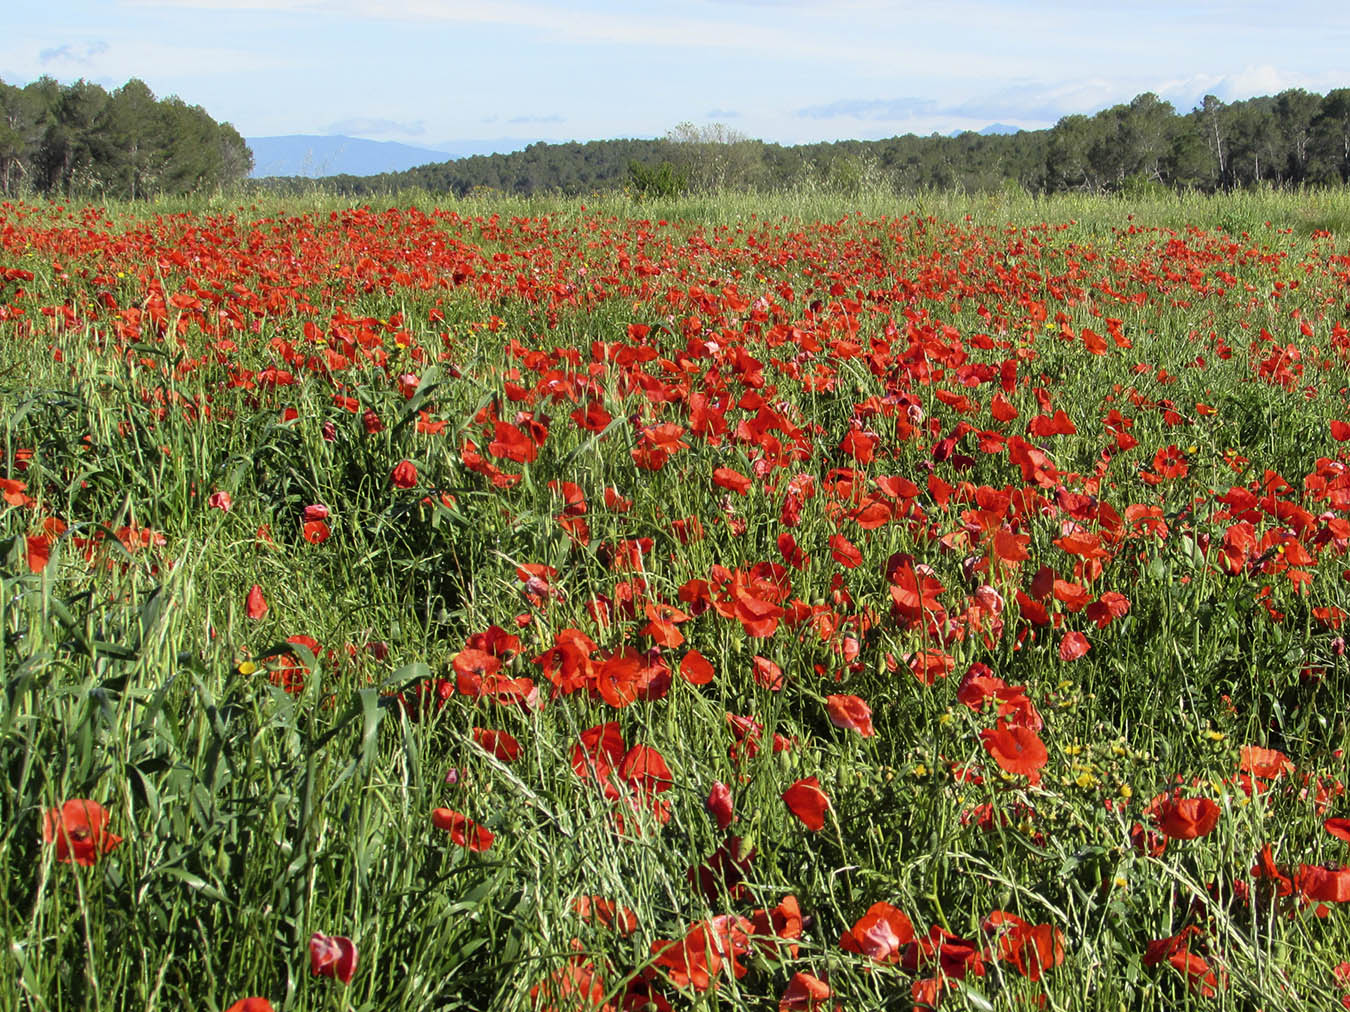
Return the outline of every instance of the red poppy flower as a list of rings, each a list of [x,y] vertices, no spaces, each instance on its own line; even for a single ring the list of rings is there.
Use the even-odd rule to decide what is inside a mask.
[[[774,662],[760,655],[755,655],[753,659],[754,678],[757,684],[771,691],[781,691],[786,682],[782,669]]]
[[[650,470],[660,470],[674,453],[690,448],[681,438],[685,431],[684,427],[674,423],[660,423],[641,430],[638,446],[631,451],[631,455],[637,466]]]
[[[606,410],[601,402],[592,400],[587,402],[585,409],[578,409],[570,413],[571,417],[578,426],[587,431],[595,433],[603,431],[612,422],[612,415]]]
[[[705,991],[712,987],[713,979],[722,971],[724,954],[734,960],[735,947],[719,943],[717,927],[711,920],[694,924],[684,938],[677,940],[658,939],[651,943],[652,965],[662,970],[676,987]]]
[[[1003,770],[1009,773],[1027,776],[1031,785],[1040,784],[1040,769],[1048,762],[1047,750],[1035,732],[1022,725],[1003,725],[982,731],[980,737],[985,748]]]
[[[1141,960],[1144,966],[1156,966],[1178,952],[1189,951],[1192,937],[1200,944],[1204,943],[1202,930],[1196,925],[1192,924],[1185,927],[1175,935],[1149,941]]]
[[[690,649],[681,660],[679,668],[681,676],[689,683],[695,685],[702,685],[711,682],[715,676],[715,672],[711,664],[699,651]]]
[[[312,974],[332,977],[346,984],[350,982],[355,971],[358,957],[356,947],[349,938],[338,936],[327,936],[315,931],[309,941],[309,949]]]
[[[870,707],[865,701],[855,695],[826,695],[826,703],[830,721],[835,727],[857,731],[862,737],[869,737],[875,734],[872,724]]]
[[[1215,829],[1221,813],[1220,807],[1213,801],[1205,798],[1187,798],[1167,797],[1155,808],[1155,823],[1163,834],[1172,839],[1192,839],[1206,836]]]
[[[268,610],[268,604],[259,585],[255,583],[250,589],[246,597],[246,613],[250,619],[258,620],[264,617]]]
[[[1209,998],[1215,997],[1226,984],[1226,975],[1216,969],[1202,956],[1186,949],[1168,956],[1168,962],[1186,978],[1188,989],[1202,997]]]
[[[770,909],[757,909],[752,912],[751,919],[754,926],[754,942],[757,947],[773,956],[784,956],[789,959],[796,959],[799,953],[799,945],[794,941],[802,936],[804,925],[799,903],[794,895],[789,894],[776,906]]]
[[[786,564],[798,570],[806,569],[809,560],[797,543],[794,536],[789,532],[784,532],[779,534],[777,538],[777,546]]]
[[[1293,770],[1294,765],[1285,754],[1278,750],[1249,745],[1240,748],[1239,770],[1261,778],[1274,779]]]
[[[1350,843],[1350,819],[1337,817],[1325,819],[1323,826],[1326,831],[1337,838]]]
[[[494,456],[522,463],[531,463],[537,458],[538,450],[535,441],[519,428],[506,422],[498,421],[493,423],[494,429],[494,436],[488,447],[488,452]]]
[[[122,842],[122,838],[108,832],[106,828],[110,819],[109,813],[100,803],[88,799],[75,799],[64,802],[59,808],[49,809],[44,815],[43,838],[45,844],[54,844],[56,860],[63,863],[73,862],[86,867],[94,865],[99,857],[112,851]]]
[[[1003,422],[1008,422],[1018,417],[1019,413],[1016,407],[1000,392],[995,394],[991,400],[990,409],[991,414],[996,421]]]
[[[472,731],[472,738],[477,745],[496,758],[505,762],[513,762],[520,758],[522,749],[518,740],[505,731],[484,729],[475,727]]]
[[[743,496],[749,493],[753,481],[741,473],[731,468],[720,467],[713,470],[713,482],[718,486]]]
[[[1350,867],[1342,867],[1333,865],[1321,866],[1300,864],[1295,877],[1296,888],[1308,899],[1313,901],[1342,903],[1350,901]]]
[[[671,772],[663,757],[656,749],[643,745],[635,745],[626,752],[619,764],[619,776],[633,789],[643,794],[654,795],[662,793],[670,789],[673,785]]]
[[[404,459],[393,468],[390,477],[391,484],[400,489],[410,489],[416,486],[418,479],[417,469],[411,461]]]
[[[813,776],[795,782],[781,796],[791,812],[811,831],[818,831],[824,827],[825,814],[830,805],[829,798],[821,788],[817,777]]]
[[[919,682],[927,686],[933,685],[938,677],[946,677],[955,667],[955,660],[943,651],[935,649],[919,650],[905,658],[909,668]]]
[[[317,661],[321,651],[321,645],[316,640],[306,634],[297,634],[287,638],[286,643],[292,647],[300,647],[308,656],[291,649],[286,649],[276,655],[274,664],[268,672],[269,681],[290,693],[297,694],[303,692],[310,661]]]
[[[591,961],[574,955],[565,964],[531,987],[529,992],[531,1008],[540,1012],[570,1012],[574,1010],[593,1010],[604,1012],[614,1008],[604,1002],[606,990],[605,982]]]
[[[306,521],[302,527],[302,535],[306,541],[312,544],[321,544],[331,536],[331,529],[323,519]]]
[[[273,1012],[273,1008],[268,999],[260,997],[248,997],[239,1000],[228,1007],[224,1012]]]
[[[646,666],[644,656],[635,649],[627,647],[620,649],[596,667],[594,685],[597,692],[611,707],[622,708],[637,700],[640,690],[640,680]]]
[[[1030,542],[1030,534],[1016,534],[1005,526],[1000,526],[994,533],[990,547],[993,557],[1005,565],[1015,567],[1019,563],[1031,558],[1027,548]]]
[[[1064,662],[1074,661],[1086,655],[1090,649],[1090,643],[1084,634],[1075,630],[1067,633],[1062,639],[1059,650],[1059,659]]]
[[[29,570],[33,573],[40,573],[46,568],[50,560],[51,550],[54,539],[48,534],[26,536],[26,559]]]
[[[1271,845],[1267,843],[1263,847],[1257,858],[1257,862],[1251,869],[1251,875],[1256,882],[1269,882],[1274,884],[1266,888],[1277,896],[1282,897],[1290,895],[1293,891],[1294,887],[1292,880],[1280,869],[1274,858]]]
[[[618,766],[627,749],[619,724],[615,722],[609,722],[581,731],[578,744],[573,747],[570,758],[572,769],[577,776],[583,779],[592,776],[605,785],[607,794],[613,792],[614,798],[618,796],[617,790],[610,781],[611,774]]]
[[[983,923],[986,932],[1002,929],[998,942],[997,957],[1010,963],[1019,973],[1033,981],[1039,981],[1045,970],[1061,964],[1065,958],[1063,933],[1050,924],[1033,925],[1011,914],[995,910]]]
[[[914,929],[911,921],[903,912],[885,902],[879,902],[872,905],[866,912],[841,938],[839,944],[844,951],[866,956],[874,961],[884,963],[895,963],[899,961],[902,949],[914,940]]]
[[[906,947],[901,955],[900,967],[909,973],[919,972],[929,967],[936,967],[938,979],[962,980],[971,973],[981,977],[984,973],[983,963],[986,954],[969,941],[947,931],[935,924],[931,926],[927,934],[916,938],[914,944]]]
[[[1105,628],[1114,620],[1122,617],[1129,613],[1131,604],[1128,598],[1116,591],[1107,591],[1102,593],[1098,600],[1087,606],[1085,613],[1088,618],[1096,624],[1098,628]]]
[[[1167,845],[1167,837],[1139,823],[1133,823],[1129,835],[1130,844],[1136,852],[1144,856],[1159,857],[1164,853]]]
[[[779,1012],[797,1012],[803,1010],[810,1012],[820,1009],[822,1003],[829,999],[833,993],[827,983],[808,973],[800,971],[793,975],[780,999]]]
[[[855,568],[861,564],[863,559],[861,552],[842,534],[836,534],[831,536],[828,543],[831,551],[831,557],[842,566],[849,569]]]
[[[650,620],[646,626],[639,630],[639,634],[649,636],[657,646],[672,648],[678,647],[684,642],[685,638],[678,628],[678,624],[689,620],[690,616],[672,606],[657,602],[647,602],[644,606],[644,612]]]
[[[453,842],[473,852],[481,852],[490,848],[494,840],[494,834],[485,828],[478,825],[462,814],[446,808],[435,808],[432,813],[432,821],[434,826],[449,833]]]
[[[723,895],[734,902],[744,898],[746,891],[744,880],[756,854],[755,848],[735,835],[726,838],[704,862],[687,870],[687,878],[710,903],[721,902]]]
[[[582,920],[616,930],[620,935],[628,936],[637,930],[638,922],[635,913],[629,908],[620,906],[613,901],[598,895],[583,895],[573,902],[572,909]]]

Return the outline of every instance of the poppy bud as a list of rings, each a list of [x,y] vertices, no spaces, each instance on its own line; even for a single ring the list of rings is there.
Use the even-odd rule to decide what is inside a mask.
[[[349,938],[338,936],[329,937],[315,931],[309,942],[312,974],[333,977],[345,984],[349,983],[355,971],[358,957],[356,947]]]
[[[706,805],[710,813],[714,815],[719,830],[725,830],[733,820],[733,806],[730,791],[726,784],[719,781],[714,783],[707,800]]]

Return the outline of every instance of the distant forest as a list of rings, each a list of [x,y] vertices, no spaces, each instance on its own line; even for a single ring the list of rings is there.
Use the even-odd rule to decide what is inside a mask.
[[[254,159],[244,140],[229,123],[218,123],[199,106],[191,106],[174,96],[160,101],[142,81],[134,79],[112,92],[83,79],[64,86],[47,76],[20,88],[0,81],[0,196],[34,195],[123,199],[195,193],[237,185],[249,175]]]
[[[1036,193],[1072,190],[1114,192],[1159,187],[1213,191],[1254,186],[1340,185],[1350,181],[1350,87],[1320,95],[1299,89],[1228,103],[1207,95],[1199,107],[1183,115],[1151,92],[1092,115],[1065,116],[1053,128],[1000,135],[899,136],[876,141],[845,141],[787,146],[751,139],[720,125],[705,127],[683,124],[659,140],[613,140],[558,144],[536,143],[516,153],[469,157],[381,175],[326,177],[320,186],[357,198],[411,188],[463,196],[479,188],[525,195],[546,191],[579,194],[629,187],[638,192],[667,195],[726,187],[770,190],[813,182],[843,192],[882,184],[906,193],[927,188],[987,192],[1014,185]],[[264,185],[280,189],[313,185],[312,181],[273,179]]]

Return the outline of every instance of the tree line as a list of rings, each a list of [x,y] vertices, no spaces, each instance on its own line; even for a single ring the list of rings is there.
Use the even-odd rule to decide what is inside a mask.
[[[722,125],[699,127],[685,123],[658,139],[628,139],[556,144],[540,142],[514,153],[471,157],[373,176],[333,176],[322,181],[325,188],[356,197],[414,188],[463,196],[480,189],[527,195],[543,191],[577,194],[628,187],[637,192],[664,195],[729,187],[772,190],[811,182],[844,191],[882,184],[906,193],[929,188],[989,192],[1014,184],[1034,193],[1067,191],[1118,192],[1160,187],[1211,192],[1253,186],[1340,185],[1350,181],[1350,87],[1319,95],[1298,88],[1228,104],[1211,95],[1192,111],[1182,114],[1151,92],[1094,114],[1065,116],[1052,128],[1007,134],[907,135],[872,141],[846,141],[788,146],[751,139]],[[265,184],[282,190],[312,185],[310,181],[278,178]]]
[[[785,145],[755,140],[722,125],[681,124],[662,138],[534,144],[511,154],[466,157],[389,174],[327,177],[320,185],[343,196],[365,197],[412,188],[460,197],[480,189],[526,195],[542,192],[582,194],[628,187],[637,193],[667,196],[725,188],[772,190],[808,184],[845,192],[884,186],[904,193],[933,188],[987,192],[1014,185],[1036,194],[1065,191],[1118,192],[1161,187],[1211,192],[1253,186],[1341,185],[1350,182],[1350,87],[1320,95],[1297,88],[1228,104],[1211,95],[1183,115],[1152,92],[1090,115],[1066,115],[1051,128],[1006,134],[906,135],[877,140]],[[235,129],[176,97],[160,100],[137,78],[111,92],[82,79],[66,86],[45,76],[21,88],[0,81],[0,194],[125,199],[198,192],[239,184],[252,170],[253,155]],[[312,179],[280,178],[250,184],[287,192],[313,186]]]
[[[244,140],[230,123],[217,123],[201,106],[189,105],[175,96],[159,100],[145,83],[135,78],[110,93],[98,84],[80,80],[65,86],[47,76],[21,87],[0,81],[0,195],[11,197],[31,194],[106,199],[135,199],[157,195],[180,195],[233,186],[245,179],[253,167],[253,156]]]

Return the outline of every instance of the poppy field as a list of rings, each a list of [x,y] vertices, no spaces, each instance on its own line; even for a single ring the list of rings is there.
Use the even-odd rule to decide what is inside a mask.
[[[1343,233],[1278,220],[1177,227],[1106,205],[1089,222],[1044,205],[1023,220],[936,213],[902,201],[879,214],[691,213],[619,203],[494,211],[491,206],[135,208],[0,204],[0,926],[0,1009],[471,1010],[1297,1009],[1350,1007],[1350,801],[1345,791],[1350,595],[1350,245]]]

